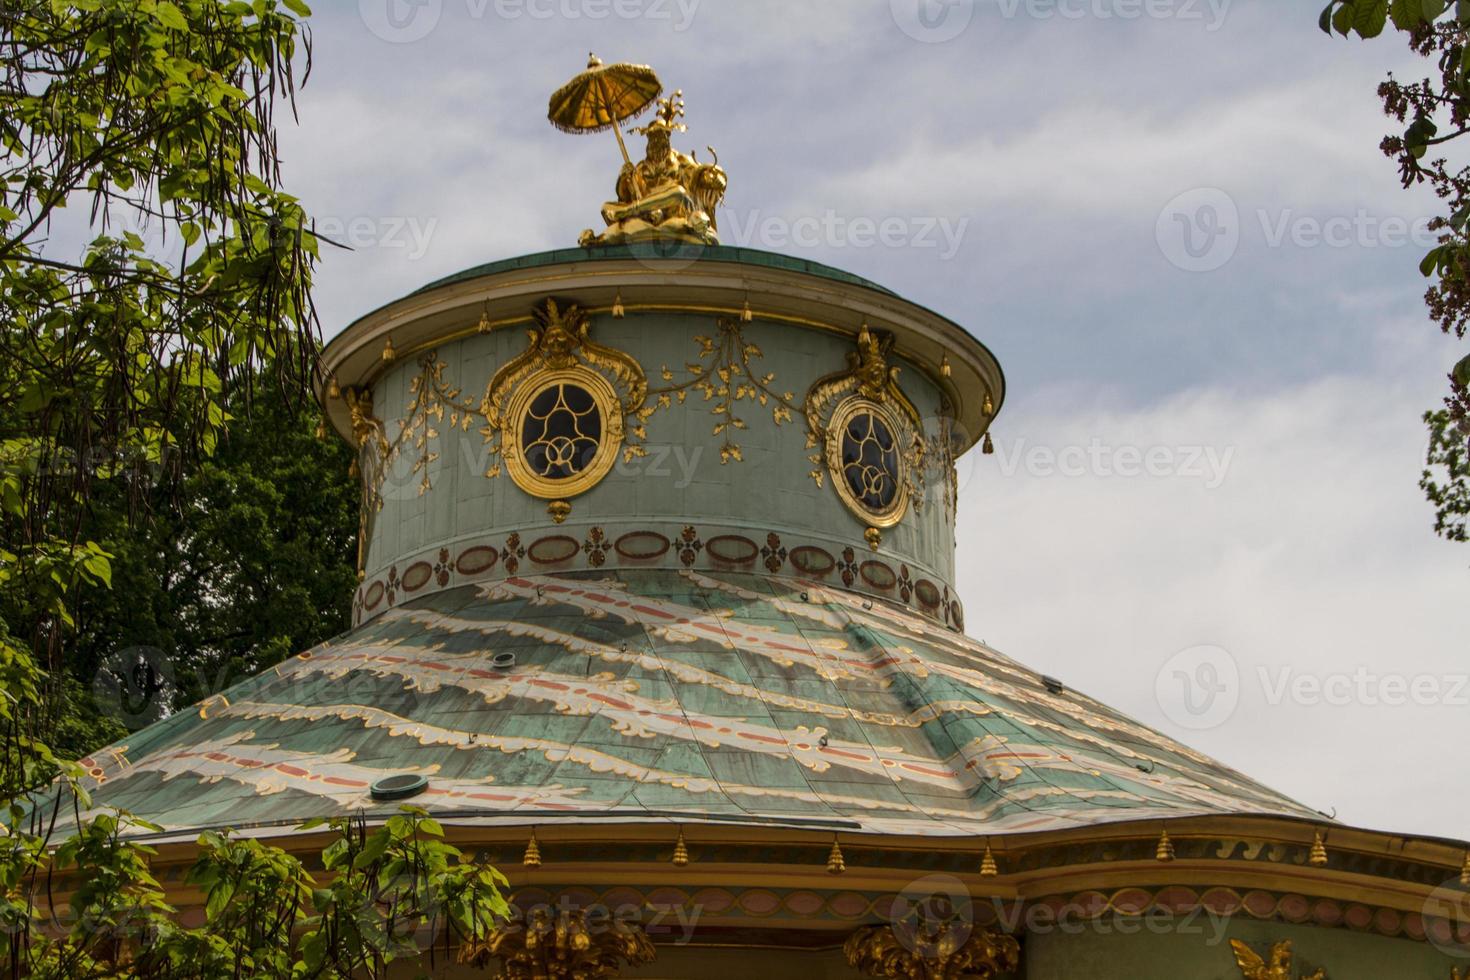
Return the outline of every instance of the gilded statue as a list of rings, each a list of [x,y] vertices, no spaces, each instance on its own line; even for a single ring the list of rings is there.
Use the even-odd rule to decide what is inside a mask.
[[[727,177],[711,147],[713,162],[705,163],[672,147],[672,133],[685,131],[682,93],[676,90],[672,97],[660,99],[653,121],[631,131],[646,137],[646,153],[640,161],[623,165],[615,186],[616,200],[605,203],[600,213],[608,229],[599,235],[589,228],[578,239],[583,247],[668,238],[711,244],[718,243],[716,209],[727,188]]]

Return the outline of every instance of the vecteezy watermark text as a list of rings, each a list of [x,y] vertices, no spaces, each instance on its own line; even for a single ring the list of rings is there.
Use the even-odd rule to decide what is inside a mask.
[[[983,16],[997,12],[1003,20],[1113,20],[1130,21],[1149,20],[1201,24],[1206,31],[1213,32],[1222,28],[1233,0],[983,0]],[[954,39],[966,31],[974,19],[982,0],[890,0],[890,12],[895,23],[905,35],[924,43],[940,43]]]
[[[741,212],[726,208],[719,212],[721,240],[729,245],[777,250],[791,246],[806,248],[891,248],[936,249],[941,260],[951,259],[958,253],[969,225],[969,217],[906,215],[844,215],[831,208],[819,214],[796,216],[764,213],[758,209]]]
[[[1062,446],[1032,445],[1024,437],[995,443],[998,468],[1002,476],[1011,477],[1020,472],[1035,478],[1063,477],[1068,478],[1175,478],[1196,480],[1212,491],[1223,484],[1234,457],[1235,448],[1198,445],[1110,445],[1095,437],[1087,443]]]
[[[1181,728],[1196,730],[1216,728],[1230,719],[1246,695],[1271,708],[1287,704],[1303,707],[1375,707],[1470,708],[1470,673],[1380,672],[1361,665],[1348,669],[1323,672],[1300,671],[1294,666],[1258,665],[1253,673],[1243,673],[1234,657],[1220,646],[1202,645],[1177,652],[1163,664],[1156,675],[1155,698],[1166,717]]]
[[[1250,221],[1243,216],[1234,198],[1219,188],[1195,188],[1174,197],[1162,208],[1156,223],[1156,242],[1166,259],[1181,270],[1206,273],[1223,267],[1234,257],[1247,233],[1253,234],[1259,227],[1259,241],[1271,249],[1370,249],[1411,247],[1426,250],[1438,244],[1439,233],[1432,227],[1433,217],[1410,218],[1398,215],[1377,215],[1361,207],[1350,214],[1311,214],[1292,208],[1256,208]]]
[[[673,31],[682,32],[691,25],[701,0],[460,0],[470,20],[493,18],[504,21],[522,20],[545,21],[555,19],[570,21],[640,20],[668,23]],[[359,16],[371,33],[390,43],[410,43],[427,37],[438,25],[444,12],[445,0],[359,0]]]

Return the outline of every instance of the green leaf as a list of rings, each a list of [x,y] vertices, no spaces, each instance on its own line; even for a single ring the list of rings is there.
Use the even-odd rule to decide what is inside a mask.
[[[1392,0],[1390,8],[1390,16],[1394,25],[1398,30],[1405,31],[1411,30],[1422,22],[1424,14],[1421,0]]]
[[[168,0],[159,0],[152,12],[153,17],[166,27],[179,31],[188,31],[189,25],[187,20],[179,9]]]
[[[1362,38],[1369,39],[1379,36],[1387,23],[1389,0],[1356,0],[1354,23],[1354,28]]]

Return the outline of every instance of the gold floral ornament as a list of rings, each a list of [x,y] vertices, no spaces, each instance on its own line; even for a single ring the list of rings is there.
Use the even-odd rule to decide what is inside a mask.
[[[764,357],[760,348],[745,338],[741,321],[719,318],[716,337],[698,335],[694,339],[699,348],[697,360],[685,364],[686,379],[677,382],[675,372],[665,364],[661,368],[661,379],[670,384],[650,390],[656,409],[668,408],[673,401],[684,404],[691,391],[701,395],[704,402],[711,403],[710,412],[715,418],[712,434],[725,437],[720,452],[722,464],[743,460],[743,450],[733,434],[749,428],[741,412],[741,402],[769,409],[774,423],[779,426],[791,420],[797,408],[793,392],[779,392],[773,388],[775,373],[759,371],[752,361]]]
[[[1292,941],[1286,940],[1274,943],[1265,959],[1248,945],[1238,940],[1230,940],[1237,966],[1245,980],[1327,980],[1325,971],[1320,969],[1309,975],[1297,976],[1293,963]]]
[[[807,394],[804,408],[808,429],[806,445],[814,467],[809,474],[820,488],[829,474],[838,497],[872,531],[893,526],[902,519],[909,505],[921,508],[927,448],[918,411],[896,383],[900,369],[886,363],[894,341],[891,335],[879,335],[864,324],[857,337],[856,350],[848,354],[849,368],[817,379]]]
[[[589,337],[590,319],[574,304],[561,309],[554,299],[547,299],[535,314],[539,327],[529,332],[530,346],[493,375],[479,409],[486,423],[482,430],[491,454],[499,459],[485,475],[498,476],[502,462],[513,481],[525,492],[557,503],[594,487],[614,465],[620,450],[625,461],[644,454],[645,423],[654,409],[645,406],[648,385],[642,367],[627,354],[598,344]]]
[[[899,929],[898,924],[860,928],[844,943],[844,953],[850,966],[866,975],[891,980],[960,980],[965,977],[986,980],[1020,969],[1020,950],[1018,941],[1011,936],[973,926],[963,921],[925,919],[912,928]]]
[[[554,914],[547,908],[535,908],[523,923],[514,921],[498,928],[485,940],[466,943],[459,952],[459,961],[485,967],[491,959],[499,959],[501,975],[509,980],[602,980],[618,973],[625,965],[635,967],[652,963],[657,951],[640,926],[628,923],[614,916],[592,920],[584,910],[565,910]]]

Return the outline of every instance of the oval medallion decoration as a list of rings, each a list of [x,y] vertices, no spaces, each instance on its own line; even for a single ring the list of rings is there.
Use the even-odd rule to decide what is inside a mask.
[[[413,592],[423,587],[432,578],[433,568],[429,563],[421,561],[413,564],[406,569],[402,577],[401,584],[405,592]]]
[[[705,546],[708,554],[719,561],[734,564],[748,564],[753,561],[759,552],[756,542],[742,536],[734,535],[722,535],[709,539]]]
[[[557,535],[541,538],[528,547],[527,555],[533,562],[543,565],[555,564],[569,560],[580,552],[581,546],[577,540],[569,536]]]
[[[498,552],[496,548],[485,546],[477,546],[466,549],[458,558],[455,567],[459,573],[466,575],[475,575],[488,570],[493,567],[498,559]]]
[[[919,579],[915,586],[915,594],[921,604],[928,609],[933,609],[938,607],[941,601],[941,595],[937,586],[928,579]]]
[[[863,581],[872,587],[881,590],[890,590],[896,583],[897,579],[892,569],[882,562],[869,560],[860,565],[860,574]]]
[[[660,557],[668,551],[671,544],[668,538],[656,532],[648,531],[633,531],[623,535],[616,540],[614,548],[621,557],[628,560],[652,560]]]
[[[827,443],[827,461],[833,484],[839,496],[853,513],[872,527],[889,527],[901,521],[908,502],[906,463],[898,435],[901,428],[888,407],[866,398],[852,397],[843,402],[834,413]]]
[[[385,588],[382,581],[375,581],[370,585],[365,594],[363,600],[363,605],[364,609],[369,610],[375,609],[383,599],[385,592]]]
[[[836,562],[834,557],[822,548],[809,545],[805,545],[792,549],[790,556],[791,563],[800,571],[811,576],[822,577],[829,573],[835,568]]]

